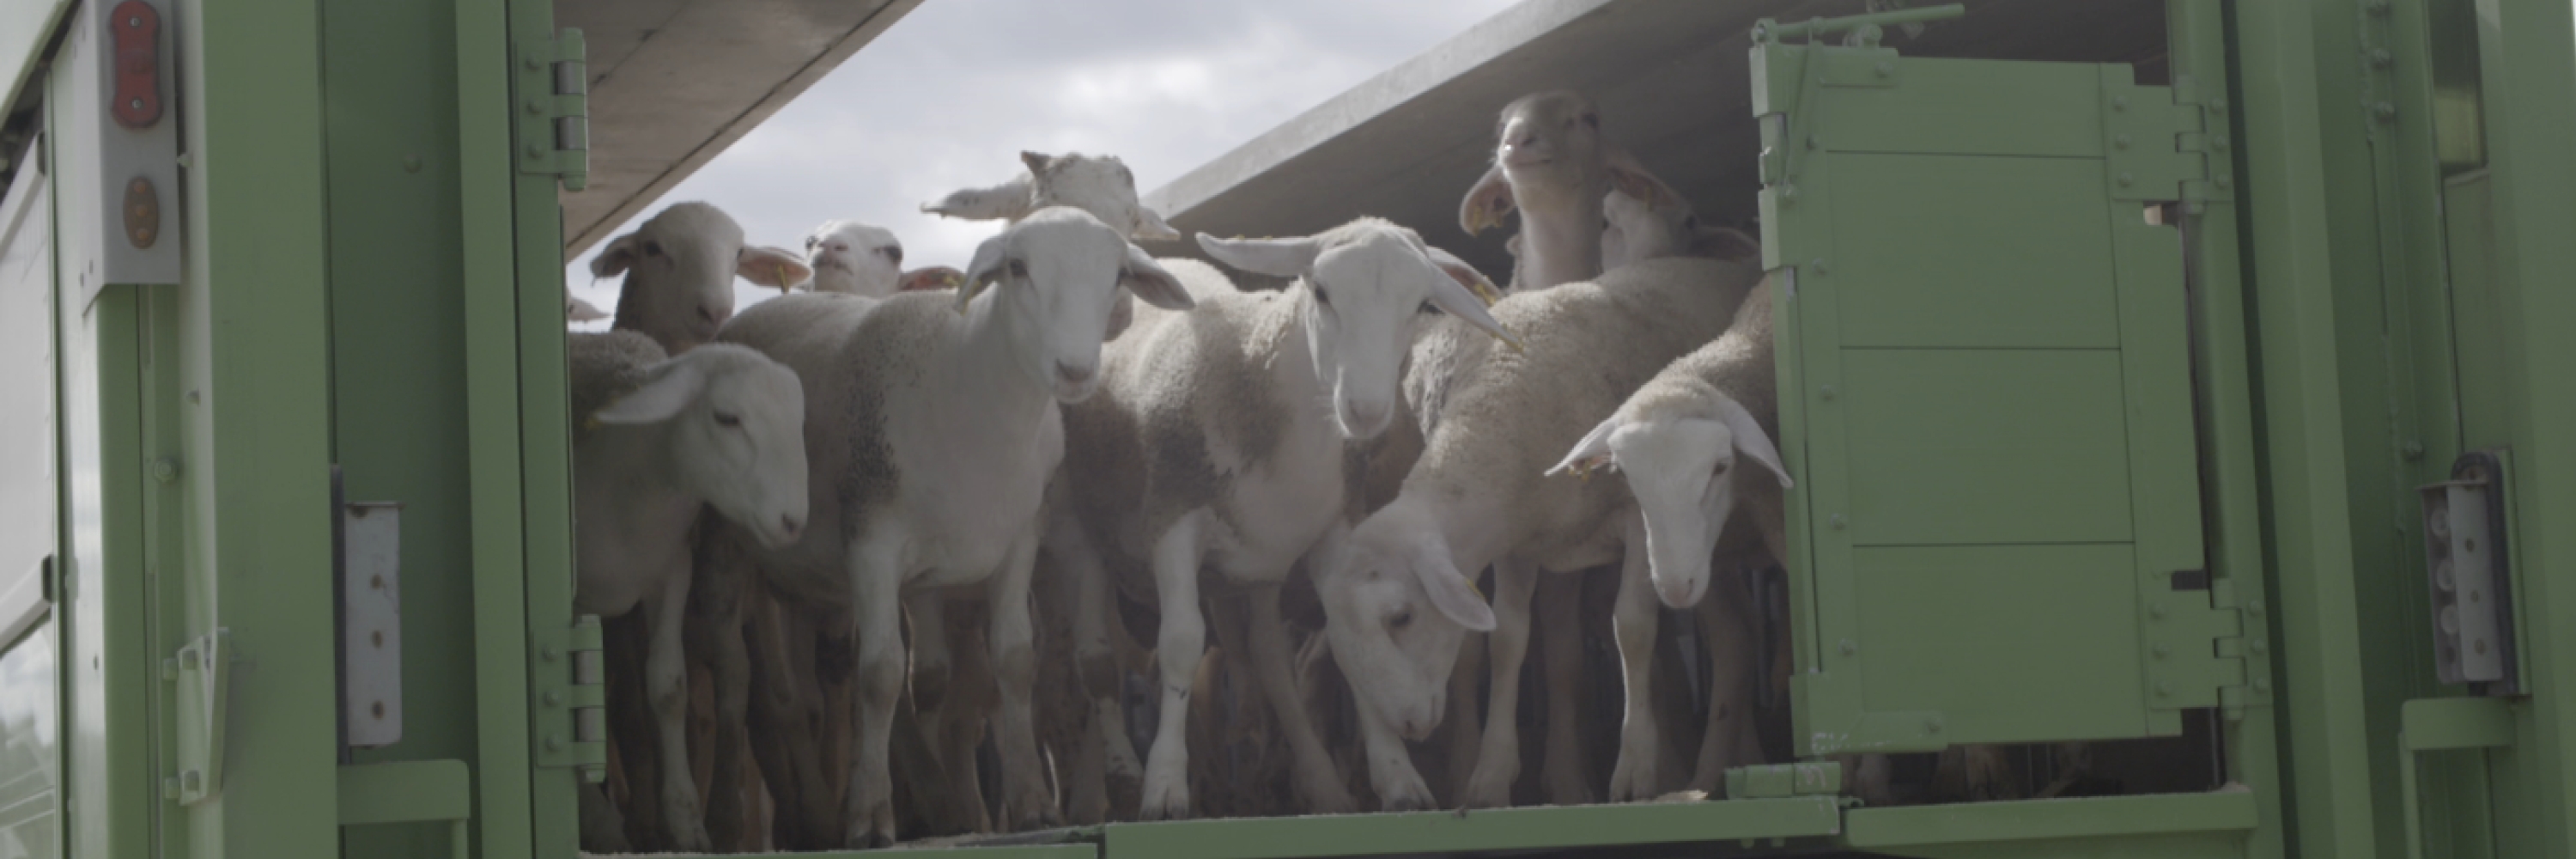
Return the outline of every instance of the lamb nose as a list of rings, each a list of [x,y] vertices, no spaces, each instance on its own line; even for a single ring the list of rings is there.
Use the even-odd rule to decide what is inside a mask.
[[[801,522],[797,517],[790,515],[781,515],[780,522],[783,533],[790,538],[797,536],[801,529]]]
[[[1075,366],[1058,361],[1056,368],[1059,378],[1068,383],[1079,384],[1089,381],[1096,371],[1096,367],[1090,366]]]

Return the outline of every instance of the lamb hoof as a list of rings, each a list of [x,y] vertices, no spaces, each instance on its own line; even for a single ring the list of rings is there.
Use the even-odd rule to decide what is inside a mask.
[[[1399,795],[1382,802],[1383,809],[1388,812],[1412,812],[1427,811],[1432,809],[1432,804],[1428,796],[1409,796]]]
[[[1306,813],[1324,815],[1352,814],[1358,811],[1357,804],[1346,788],[1335,782],[1325,781],[1308,785],[1300,791]]]
[[[1141,803],[1140,816],[1146,820],[1181,820],[1190,817],[1190,805],[1189,792],[1185,782],[1175,779],[1158,787],[1150,778]]]
[[[1611,783],[1609,802],[1620,803],[1650,799],[1658,794],[1655,790],[1656,774],[1652,760],[1634,758],[1623,755],[1620,761],[1615,765]]]
[[[1511,788],[1517,777],[1516,766],[1488,766],[1481,763],[1470,778],[1461,798],[1461,805],[1466,808],[1501,808],[1511,806]]]
[[[1407,771],[1399,774],[1392,785],[1382,785],[1378,787],[1382,810],[1392,812],[1426,811],[1435,808],[1436,804],[1430,790],[1417,773]]]

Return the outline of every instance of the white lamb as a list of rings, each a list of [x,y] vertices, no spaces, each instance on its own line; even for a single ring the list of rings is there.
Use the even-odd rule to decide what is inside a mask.
[[[1297,792],[1311,812],[1338,813],[1356,810],[1294,691],[1287,634],[1278,610],[1279,586],[1308,549],[1344,538],[1352,489],[1344,467],[1347,442],[1372,438],[1392,423],[1400,407],[1399,377],[1418,310],[1427,303],[1499,337],[1510,337],[1467,285],[1484,279],[1470,267],[1392,222],[1365,217],[1313,237],[1222,240],[1203,234],[1197,240],[1213,258],[1239,269],[1296,280],[1284,291],[1245,294],[1218,284],[1198,285],[1197,307],[1185,313],[1140,312],[1131,330],[1106,351],[1102,395],[1066,408],[1068,456],[1047,550],[1087,586],[1075,639],[1088,675],[1106,676],[1106,583],[1111,579],[1160,609],[1161,720],[1147,760],[1141,809],[1147,819],[1187,817],[1190,809],[1184,722],[1192,679],[1206,645],[1198,579],[1204,567],[1251,591],[1250,644],[1254,672],[1294,752]]]
[[[1468,806],[1504,805],[1520,765],[1515,711],[1521,663],[1528,643],[1530,598],[1540,570],[1577,571],[1625,557],[1616,628],[1630,702],[1611,788],[1614,800],[1651,795],[1656,783],[1656,733],[1645,701],[1656,607],[1647,579],[1643,527],[1623,486],[1545,478],[1543,474],[1569,446],[1666,364],[1723,333],[1741,297],[1761,275],[1750,265],[1690,259],[1639,262],[1591,280],[1509,297],[1492,308],[1495,317],[1527,339],[1526,351],[1491,350],[1471,358],[1396,499],[1354,529],[1347,557],[1320,565],[1318,581],[1334,652],[1364,707],[1363,729],[1374,786],[1394,807],[1431,801],[1398,739],[1421,739],[1441,720],[1441,700],[1465,630],[1491,626],[1491,679],[1481,757],[1463,798]],[[1478,597],[1465,574],[1496,566],[1498,588],[1491,608]]]
[[[712,339],[717,329],[732,316],[735,305],[733,279],[738,276],[758,284],[783,289],[813,276],[803,260],[792,252],[777,248],[745,245],[743,230],[730,216],[703,201],[674,204],[629,233],[611,240],[594,259],[590,267],[596,277],[624,276],[612,329],[641,331],[674,355]]]
[[[1185,310],[1192,302],[1172,276],[1107,225],[1076,208],[1052,207],[1026,217],[980,245],[957,293],[898,294],[863,312],[831,312],[855,300],[837,295],[790,296],[757,305],[723,330],[722,340],[757,347],[800,372],[812,408],[807,430],[814,526],[795,544],[756,552],[762,577],[792,598],[852,607],[861,702],[859,751],[849,777],[847,842],[857,846],[890,843],[896,836],[888,773],[888,738],[904,667],[898,620],[905,593],[983,585],[990,613],[988,646],[1002,701],[997,735],[1005,779],[1003,795],[1016,827],[1039,825],[1055,817],[1032,736],[1030,697],[1033,666],[1028,594],[1044,487],[1063,456],[1063,429],[1058,403],[1082,401],[1099,386],[1100,355],[1114,301],[1122,285],[1153,306]]]
[[[1070,206],[1084,210],[1133,240],[1178,240],[1183,236],[1137,199],[1132,171],[1117,157],[1070,153],[1054,156],[1026,151],[1020,155],[1027,172],[999,185],[956,191],[937,202],[922,204],[922,212],[970,220],[1003,220],[1011,223],[1050,206]]]
[[[1498,119],[1494,163],[1461,201],[1460,225],[1471,236],[1501,224],[1504,217],[1516,209],[1521,213],[1520,250],[1511,288],[1516,291],[1588,280],[1604,271],[1601,258],[1602,200],[1614,187],[1642,200],[1659,201],[1662,187],[1631,156],[1603,136],[1598,111],[1587,97],[1568,89],[1533,93],[1509,103]]]
[[[1681,256],[1730,260],[1758,260],[1761,250],[1758,240],[1732,229],[1702,223],[1687,201],[1651,176],[1645,177],[1660,189],[1651,201],[1615,189],[1605,196],[1603,207],[1605,222],[1602,238],[1602,263],[1605,271],[1637,260]]]
[[[640,332],[569,334],[570,388],[579,429],[574,444],[577,611],[611,618],[642,605],[650,621],[645,683],[660,730],[660,760],[666,768],[659,800],[681,850],[708,850],[694,785],[686,775],[685,674],[681,623],[692,583],[691,529],[708,506],[765,545],[786,545],[802,533],[807,513],[807,465],[802,434],[805,394],[794,372],[750,349],[729,345],[705,345],[673,359]]]
[[[952,268],[937,266],[906,271],[902,267],[904,252],[899,240],[886,228],[851,220],[833,220],[822,223],[805,240],[806,257],[813,273],[809,284],[810,291],[844,293],[882,299],[897,292],[956,287],[963,274]]]

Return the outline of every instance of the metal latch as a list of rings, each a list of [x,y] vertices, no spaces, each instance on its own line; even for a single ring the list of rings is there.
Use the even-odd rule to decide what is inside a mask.
[[[602,624],[595,615],[580,615],[563,634],[539,645],[535,675],[538,679],[537,759],[540,766],[576,768],[585,780],[594,783],[604,780],[607,757]]]
[[[2480,451],[2463,454],[2454,461],[2450,480],[2420,487],[2434,635],[2435,665],[2441,683],[2470,685],[2475,694],[2501,696],[2517,694],[2521,689],[2508,560],[2505,470],[2499,453]]]
[[[164,796],[187,806],[201,802],[219,793],[223,773],[230,663],[232,659],[228,629],[219,628],[188,643],[165,666],[165,679],[176,682],[178,773],[164,781]]]
[[[587,186],[587,147],[586,40],[579,29],[564,29],[555,37],[521,40],[513,76],[518,105],[516,120],[517,161],[521,173],[557,175],[566,190],[579,191]]]
[[[349,502],[342,510],[344,541],[342,596],[344,679],[342,692],[348,747],[377,748],[397,743],[403,736],[403,694],[400,565],[400,536],[402,505],[398,502]]]

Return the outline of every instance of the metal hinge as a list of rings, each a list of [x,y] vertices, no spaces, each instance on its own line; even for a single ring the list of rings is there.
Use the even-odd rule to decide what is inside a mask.
[[[536,678],[537,714],[533,724],[539,766],[578,769],[586,782],[603,781],[607,761],[602,624],[595,615],[581,615],[567,629],[540,637],[531,674]]]
[[[2229,721],[2241,720],[2247,707],[2269,704],[2271,691],[2268,667],[2268,642],[2259,619],[2260,599],[2249,606],[2239,606],[2233,580],[2213,579],[2206,570],[2182,570],[2159,582],[2151,582],[2143,595],[2146,697],[2152,711],[2175,712],[2186,709],[2217,707]]]
[[[163,664],[164,679],[175,684],[177,756],[178,771],[163,780],[164,798],[192,806],[220,792],[225,761],[226,716],[228,711],[229,671],[232,658],[228,629],[220,628],[189,642]]]
[[[2226,153],[2223,97],[2214,106],[2200,103],[2187,78],[2170,87],[2136,85],[2131,67],[2105,64],[2102,68],[2102,108],[2106,180],[2113,199],[2136,202],[2181,201],[2190,214],[2198,214],[2204,203],[2232,200],[2233,182]]]
[[[579,191],[586,187],[588,146],[585,39],[578,29],[564,29],[555,37],[519,41],[514,72],[516,161],[521,173],[558,176],[565,190]]]

